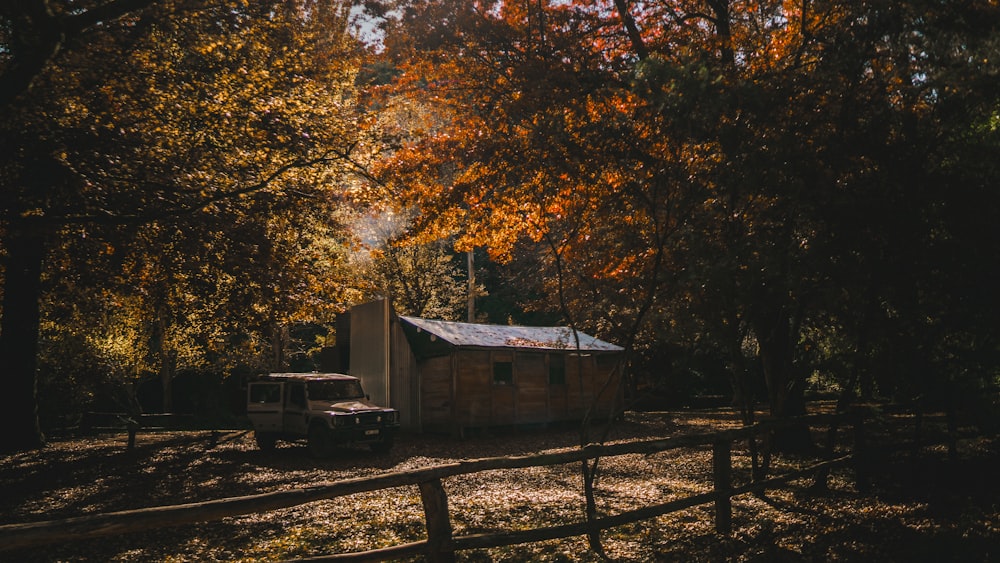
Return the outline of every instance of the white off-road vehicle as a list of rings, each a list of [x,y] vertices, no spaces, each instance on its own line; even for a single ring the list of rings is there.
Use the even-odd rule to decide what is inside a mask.
[[[247,413],[253,425],[256,442],[262,450],[272,450],[277,440],[295,440],[306,439],[310,453],[317,457],[328,457],[336,446],[346,444],[369,444],[374,451],[389,451],[400,424],[399,412],[394,409],[377,406],[369,401],[358,378],[348,375],[328,373],[281,373],[267,375],[248,384]]]

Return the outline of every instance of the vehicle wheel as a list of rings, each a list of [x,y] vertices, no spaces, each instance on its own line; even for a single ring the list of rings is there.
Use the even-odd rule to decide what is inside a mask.
[[[275,447],[277,437],[274,433],[262,432],[255,432],[254,435],[256,443],[259,449],[263,451],[272,451]]]
[[[309,452],[312,457],[319,458],[329,457],[331,450],[329,430],[320,424],[312,424],[309,429],[307,439]]]

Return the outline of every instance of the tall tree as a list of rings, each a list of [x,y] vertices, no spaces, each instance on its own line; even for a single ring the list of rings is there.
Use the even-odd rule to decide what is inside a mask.
[[[396,310],[401,314],[435,319],[454,321],[465,320],[468,290],[466,279],[467,273],[460,269],[456,262],[456,256],[445,243],[408,244],[386,239],[372,251],[364,270],[370,278],[375,293],[391,299]]]
[[[544,244],[572,287],[560,287],[580,311],[603,311],[618,319],[600,322],[602,327],[643,326],[649,298],[659,311],[702,318],[699,325],[740,372],[759,360],[766,378],[772,416],[803,414],[806,379],[813,370],[810,335],[851,333],[859,364],[867,363],[873,328],[896,326],[902,309],[938,327],[906,323],[929,348],[947,323],[929,309],[952,302],[942,288],[970,273],[981,288],[990,280],[969,263],[948,262],[921,249],[964,244],[963,256],[990,256],[987,241],[966,237],[942,208],[961,208],[941,187],[995,177],[991,166],[956,166],[993,143],[996,130],[985,125],[996,112],[996,95],[990,95],[995,57],[990,57],[998,9],[975,1],[950,10],[923,0],[888,5],[871,3],[694,0],[633,3],[490,3],[404,2],[387,26],[386,51],[402,71],[394,89],[437,105],[448,124],[403,146],[386,170],[400,178],[406,204],[420,207],[424,235],[459,233],[460,248],[483,243],[498,258],[508,257],[524,240]],[[986,135],[977,143],[963,144],[973,129]],[[993,331],[968,317],[968,331]],[[996,196],[976,192],[990,209]]]
[[[234,258],[225,252],[225,234],[240,223],[256,223],[265,242],[264,267],[274,274],[254,297],[254,304],[275,303],[285,287],[308,290],[273,250],[287,246],[308,253],[312,234],[292,235],[285,230],[294,226],[315,233],[329,224],[327,211],[343,200],[343,176],[358,164],[354,158],[364,147],[352,107],[352,90],[359,52],[347,32],[348,6],[337,2],[215,4],[192,1],[153,6],[116,20],[102,19],[45,62],[23,91],[8,102],[10,121],[4,124],[3,201],[3,237],[7,255],[0,353],[11,389],[17,389],[17,409],[6,409],[4,449],[31,447],[40,441],[35,413],[34,378],[38,309],[45,252],[63,236],[86,225],[150,225],[146,241],[171,247],[188,228],[207,233],[200,256]],[[160,297],[152,300],[163,366],[173,353],[168,346],[171,320],[183,314],[169,298],[177,293],[180,270],[164,258],[198,252],[196,240],[188,239],[175,255],[149,246],[144,263],[164,266],[137,269],[156,278]],[[19,26],[39,25],[22,13],[4,12],[12,46]],[[11,49],[4,71],[18,68],[34,52]],[[69,19],[85,9],[49,5],[53,17]],[[292,201],[310,202],[316,211],[295,217]],[[281,322],[287,313],[267,314],[271,323]]]

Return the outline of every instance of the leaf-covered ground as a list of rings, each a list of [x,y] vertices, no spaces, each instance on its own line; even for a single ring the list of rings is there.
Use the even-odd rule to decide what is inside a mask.
[[[943,446],[879,457],[871,491],[862,494],[855,488],[853,471],[835,470],[827,493],[809,491],[810,480],[794,481],[788,490],[769,491],[763,499],[747,494],[734,499],[733,533],[715,534],[710,504],[604,532],[601,537],[608,557],[623,561],[1000,561],[1000,444],[994,439],[961,440],[958,460],[949,462]],[[460,439],[447,436],[403,435],[390,454],[376,455],[364,449],[345,449],[329,460],[312,460],[302,444],[282,444],[272,453],[259,452],[248,432],[172,432],[140,434],[136,450],[127,451],[125,434],[55,440],[43,450],[0,458],[0,524],[30,522],[120,510],[200,501],[287,489],[307,484],[423,467],[457,460],[558,450],[579,444],[575,428],[494,432]],[[403,487],[225,520],[0,553],[0,561],[276,561],[389,546],[425,538],[423,512],[417,487]],[[584,503],[579,465],[494,471],[444,480],[455,535],[536,527],[581,521]],[[599,512],[611,514],[711,490],[711,451],[687,448],[649,456],[633,455],[602,459],[598,486]],[[729,411],[630,414],[612,430],[610,441],[678,435],[736,425]],[[582,537],[459,554],[459,561],[599,561]],[[885,418],[884,444],[910,437],[906,419]],[[733,452],[736,485],[749,474],[749,455],[739,446]],[[795,467],[804,460],[778,457],[774,463],[778,469]]]

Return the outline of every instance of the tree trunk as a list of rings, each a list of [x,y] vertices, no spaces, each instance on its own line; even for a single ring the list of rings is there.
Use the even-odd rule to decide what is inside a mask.
[[[162,413],[169,413],[173,411],[172,401],[173,395],[173,380],[176,370],[177,351],[173,349],[169,343],[168,334],[172,316],[167,306],[159,306],[157,310],[157,319],[154,325],[153,340],[156,344],[160,363],[159,372],[162,394]]]
[[[172,384],[176,370],[177,351],[173,349],[166,349],[161,352],[161,357],[160,376],[163,395],[162,408],[164,413],[169,413],[173,412],[173,388]]]
[[[794,346],[799,331],[786,309],[782,308],[773,315],[766,315],[763,322],[756,325],[761,360],[768,392],[770,412],[771,416],[777,420],[806,415],[804,389],[804,381],[795,374],[793,363]],[[771,444],[774,451],[797,452],[807,451],[812,448],[812,442],[808,427],[803,425],[787,427],[774,432]]]
[[[287,366],[287,360],[285,350],[289,340],[288,328],[275,321],[271,323],[271,349],[272,353],[271,364],[271,371],[283,371]]]
[[[755,399],[750,378],[749,369],[744,358],[741,345],[744,336],[736,332],[728,339],[733,363],[730,367],[735,406],[739,409],[742,425],[747,426],[755,425]],[[751,459],[751,474],[754,482],[764,479],[766,475],[759,462],[759,451],[756,435],[750,435],[747,440],[747,445]]]
[[[7,253],[5,271],[2,318],[0,322],[0,376],[4,389],[4,408],[0,409],[0,451],[7,452],[22,451],[40,447],[45,443],[38,419],[36,383],[37,354],[39,335],[41,273],[46,249],[43,235],[11,224],[4,242]]]

